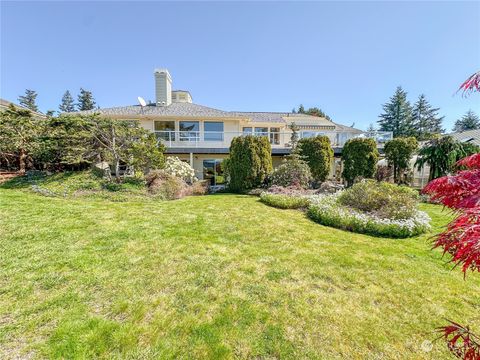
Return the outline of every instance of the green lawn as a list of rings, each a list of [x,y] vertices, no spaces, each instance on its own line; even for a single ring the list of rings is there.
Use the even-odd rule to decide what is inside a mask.
[[[358,235],[318,225],[298,211],[275,209],[264,205],[254,197],[230,195],[192,197],[170,202],[136,200],[116,202],[98,198],[74,198],[46,197],[19,189],[0,189],[0,359],[47,358],[101,358],[154,359],[235,358],[289,359],[310,358],[333,359],[433,359],[450,358],[442,341],[435,342],[431,352],[422,351],[422,341],[436,338],[433,330],[447,317],[480,330],[480,276],[470,273],[464,282],[462,273],[445,264],[439,251],[430,251],[429,235],[403,240],[395,240]],[[436,231],[449,220],[441,207],[421,205],[433,218]]]

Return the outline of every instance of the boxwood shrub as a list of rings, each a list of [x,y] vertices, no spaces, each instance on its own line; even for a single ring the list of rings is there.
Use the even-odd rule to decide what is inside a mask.
[[[274,194],[263,192],[260,196],[260,201],[270,206],[282,209],[294,209],[307,208],[309,204],[309,199],[305,197],[299,196],[293,196],[282,194]]]

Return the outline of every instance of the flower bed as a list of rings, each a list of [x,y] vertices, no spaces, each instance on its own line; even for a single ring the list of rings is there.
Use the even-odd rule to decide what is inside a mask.
[[[417,200],[407,189],[393,185],[378,184],[371,182],[366,185],[362,184],[352,188],[332,194],[313,194],[286,188],[272,188],[267,192],[261,192],[260,201],[270,206],[282,209],[306,209],[308,215],[312,220],[321,224],[349,231],[383,237],[404,238],[418,235],[430,229],[430,219],[426,213],[416,209]],[[382,194],[377,194],[376,199],[370,199],[372,194],[364,195],[364,190],[373,187],[378,188]],[[355,202],[354,206],[349,203]]]
[[[426,232],[430,227],[429,223],[430,219],[427,214],[419,210],[415,210],[411,217],[404,219],[395,219],[383,218],[373,213],[363,212],[343,205],[339,203],[337,195],[328,195],[326,196],[316,196],[310,198],[310,205],[308,209],[308,216],[313,220],[323,225],[329,226],[354,232],[384,237],[403,238],[414,236]]]

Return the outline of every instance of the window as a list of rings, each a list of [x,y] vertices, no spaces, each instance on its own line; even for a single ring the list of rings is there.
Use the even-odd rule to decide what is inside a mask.
[[[179,124],[179,131],[180,129],[179,135],[180,141],[198,141],[199,139],[199,122],[197,121],[180,121]]]
[[[157,138],[160,139],[167,141],[175,141],[175,122],[173,121],[155,121],[154,124],[154,128]]]
[[[209,159],[203,161],[203,179],[208,181],[211,186],[222,185],[224,184],[224,176],[221,164],[223,160],[221,159]]]
[[[255,135],[258,136],[268,136],[268,128],[266,127],[255,127]]]
[[[204,140],[207,141],[223,141],[224,122],[204,122]]]
[[[326,135],[325,134],[324,132],[312,131],[302,131],[301,134],[301,138],[309,138],[318,136],[322,135]]]
[[[252,133],[252,127],[243,127],[243,135],[251,135]]]
[[[270,143],[274,145],[279,145],[280,143],[280,128],[271,127],[270,130]]]

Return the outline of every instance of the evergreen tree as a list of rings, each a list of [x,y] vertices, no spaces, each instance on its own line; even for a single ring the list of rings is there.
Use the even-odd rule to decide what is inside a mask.
[[[79,111],[91,110],[95,108],[96,103],[91,92],[83,89],[83,88],[80,89],[80,93],[78,96],[78,100],[77,107]]]
[[[455,132],[460,132],[470,130],[480,129],[480,119],[478,115],[476,114],[471,110],[469,110],[462,118],[457,120],[455,123],[453,130]]]
[[[439,108],[433,108],[429,103],[424,94],[421,94],[416,102],[413,107],[412,114],[412,121],[415,132],[415,136],[420,140],[431,139],[433,134],[438,134],[443,132],[442,126],[443,116],[441,118],[438,114]]]
[[[375,133],[377,130],[374,125],[373,123],[370,123],[366,131],[368,132],[366,133]]]
[[[38,95],[36,91],[27,89],[25,91],[25,95],[21,96],[18,97],[19,104],[31,110],[36,112],[38,111],[38,107],[36,104],[36,99]]]
[[[60,103],[59,110],[62,112],[74,112],[75,110],[74,103],[74,99],[68,89],[64,94],[62,98],[61,105]]]
[[[317,107],[312,107],[314,108],[309,108],[305,113],[310,115],[315,116],[326,118],[327,120],[331,120],[331,118],[325,113],[320,109]]]
[[[380,131],[392,131],[394,137],[405,136],[409,136],[414,134],[414,130],[412,122],[412,109],[407,97],[407,93],[399,86],[396,90],[395,94],[391,97],[389,102],[383,105],[384,112],[379,116],[380,118],[378,121]]]
[[[300,104],[297,112],[300,114],[304,114],[305,112],[305,110],[303,104]]]

